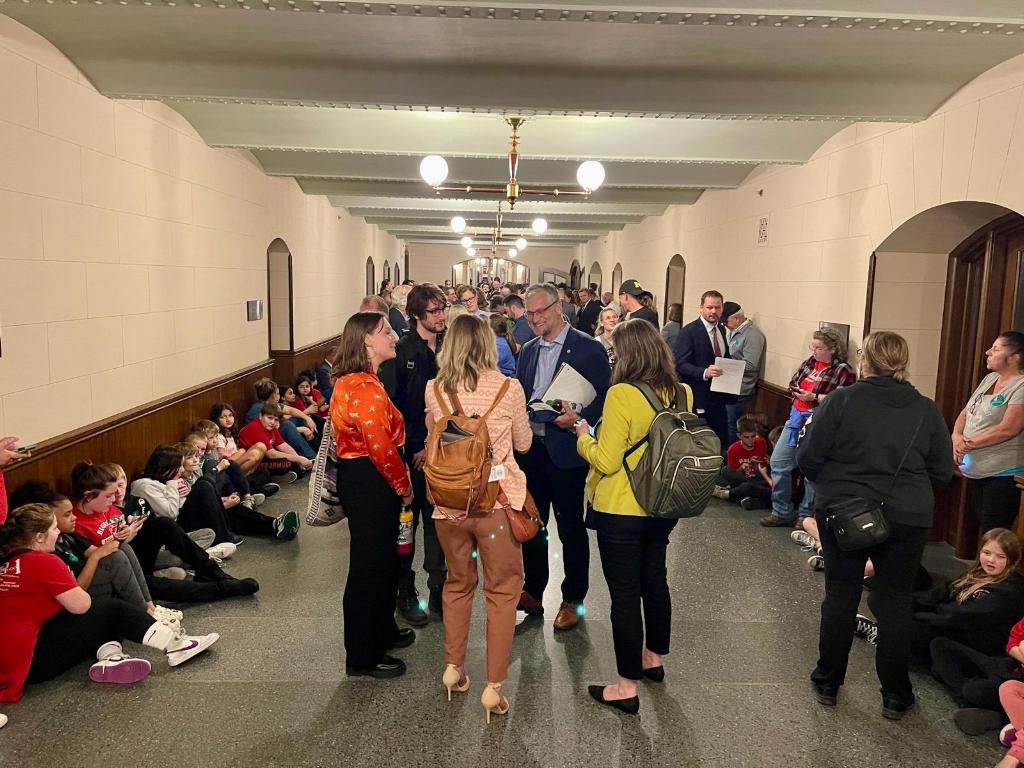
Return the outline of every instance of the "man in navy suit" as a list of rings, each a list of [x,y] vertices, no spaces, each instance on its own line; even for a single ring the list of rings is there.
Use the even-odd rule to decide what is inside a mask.
[[[674,349],[676,370],[680,380],[692,387],[694,410],[705,419],[709,427],[720,437],[723,456],[728,448],[728,423],[725,405],[735,403],[735,395],[711,391],[711,380],[723,374],[722,369],[714,365],[716,357],[730,358],[724,325],[719,322],[723,311],[723,295],[717,291],[711,290],[701,296],[700,317],[679,330]]]
[[[535,437],[528,452],[517,457],[527,477],[527,485],[544,523],[548,523],[550,507],[554,507],[559,537],[562,542],[565,577],[561,585],[562,602],[554,623],[555,630],[569,630],[577,625],[589,584],[589,539],[584,523],[584,494],[588,465],[577,453],[573,425],[579,415],[567,412],[548,422],[530,421]],[[528,403],[543,396],[559,367],[564,363],[570,365],[594,387],[597,396],[580,414],[590,423],[596,423],[601,414],[610,376],[607,356],[601,343],[568,325],[564,319],[558,291],[550,284],[530,286],[525,299],[527,321],[537,336],[524,344],[521,350],[516,374],[523,387]],[[518,608],[532,615],[543,614],[542,598],[549,578],[547,535],[543,532],[522,546],[526,582]]]

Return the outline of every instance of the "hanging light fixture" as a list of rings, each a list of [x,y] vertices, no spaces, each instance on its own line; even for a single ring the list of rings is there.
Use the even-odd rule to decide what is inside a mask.
[[[543,217],[538,217],[533,220],[531,226],[532,230],[538,235],[542,235],[548,230],[548,223]]]
[[[518,149],[519,140],[518,131],[526,119],[521,117],[508,117],[505,121],[512,128],[508,158],[509,180],[502,186],[497,185],[489,186],[441,186],[447,177],[449,167],[443,157],[436,155],[430,155],[423,158],[420,167],[421,178],[437,192],[445,191],[458,192],[469,195],[478,194],[502,194],[512,210],[520,196],[548,196],[557,197],[567,195],[588,197],[602,185],[605,179],[605,170],[599,161],[589,160],[582,162],[577,171],[577,181],[582,189],[576,190],[563,190],[558,188],[528,187],[520,187],[517,178],[518,167],[520,156]]]
[[[456,216],[451,219],[450,224],[453,231],[459,234],[465,231],[467,224],[466,220],[461,216]]]
[[[523,237],[519,237],[515,242],[516,249],[521,252],[526,249],[528,245],[528,241]]]
[[[475,256],[477,252],[475,248],[471,247],[467,249],[467,255],[471,258]]]
[[[517,249],[513,247],[514,248],[509,248],[507,254],[510,259],[515,258],[518,254],[518,253]]]
[[[442,184],[447,177],[448,173],[448,166],[446,161],[443,157],[436,155],[429,155],[424,157],[420,164],[420,173],[422,178],[430,185],[435,188]]]
[[[461,238],[460,243],[463,248],[467,249],[473,246],[473,241],[470,236],[466,235]]]

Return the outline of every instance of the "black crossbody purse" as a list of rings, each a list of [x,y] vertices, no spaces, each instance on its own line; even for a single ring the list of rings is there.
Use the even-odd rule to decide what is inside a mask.
[[[922,414],[894,475],[883,501],[877,502],[861,497],[854,497],[831,504],[825,509],[825,522],[833,534],[839,547],[845,552],[858,551],[884,542],[891,535],[891,526],[884,512],[885,505],[895,486],[896,481],[901,471],[923,423],[926,414]]]

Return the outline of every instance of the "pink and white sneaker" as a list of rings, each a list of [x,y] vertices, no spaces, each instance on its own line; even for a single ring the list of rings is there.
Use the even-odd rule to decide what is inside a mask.
[[[1017,733],[1012,724],[1008,724],[1002,728],[999,734],[999,742],[1005,747],[1009,748],[1014,744],[1017,738]]]
[[[174,667],[203,652],[219,640],[219,633],[212,633],[202,636],[193,636],[182,633],[176,636],[174,640],[165,650],[169,665]]]
[[[131,657],[125,654],[120,643],[114,641],[103,644],[97,652],[97,662],[90,667],[89,674],[90,680],[98,683],[131,684],[138,682],[148,676],[151,670],[151,664],[148,660]]]

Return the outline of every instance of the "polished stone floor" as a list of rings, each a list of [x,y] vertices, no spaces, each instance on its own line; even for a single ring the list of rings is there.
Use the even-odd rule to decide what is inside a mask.
[[[701,518],[679,523],[668,551],[674,610],[673,646],[665,685],[644,684],[640,717],[620,715],[588,700],[585,684],[613,680],[615,669],[608,619],[609,603],[594,545],[587,613],[577,632],[555,634],[550,623],[560,600],[555,580],[546,593],[547,620],[527,620],[518,627],[507,690],[512,712],[486,726],[479,700],[484,674],[483,605],[478,601],[467,669],[474,686],[449,704],[438,679],[443,668],[441,624],[430,624],[402,654],[411,669],[405,678],[388,682],[345,678],[341,640],[340,597],[345,572],[347,528],[302,529],[297,543],[248,540],[227,567],[234,576],[256,576],[263,585],[259,595],[186,610],[186,627],[195,632],[219,631],[222,640],[207,654],[172,671],[147,649],[133,649],[154,661],[154,674],[134,687],[103,687],[87,682],[84,664],[54,682],[31,688],[22,702],[5,708],[12,722],[0,732],[0,766],[150,766],[301,766],[587,768],[610,766],[784,766],[788,767],[991,766],[1001,755],[994,734],[972,739],[961,735],[952,724],[953,705],[946,693],[923,672],[915,675],[920,707],[899,724],[882,719],[871,648],[856,640],[848,681],[836,710],[822,709],[811,698],[807,677],[814,660],[822,575],[806,569],[806,555],[788,541],[788,531],[760,529],[753,514],[716,501]],[[267,504],[275,511],[304,503],[306,487],[292,487]]]

